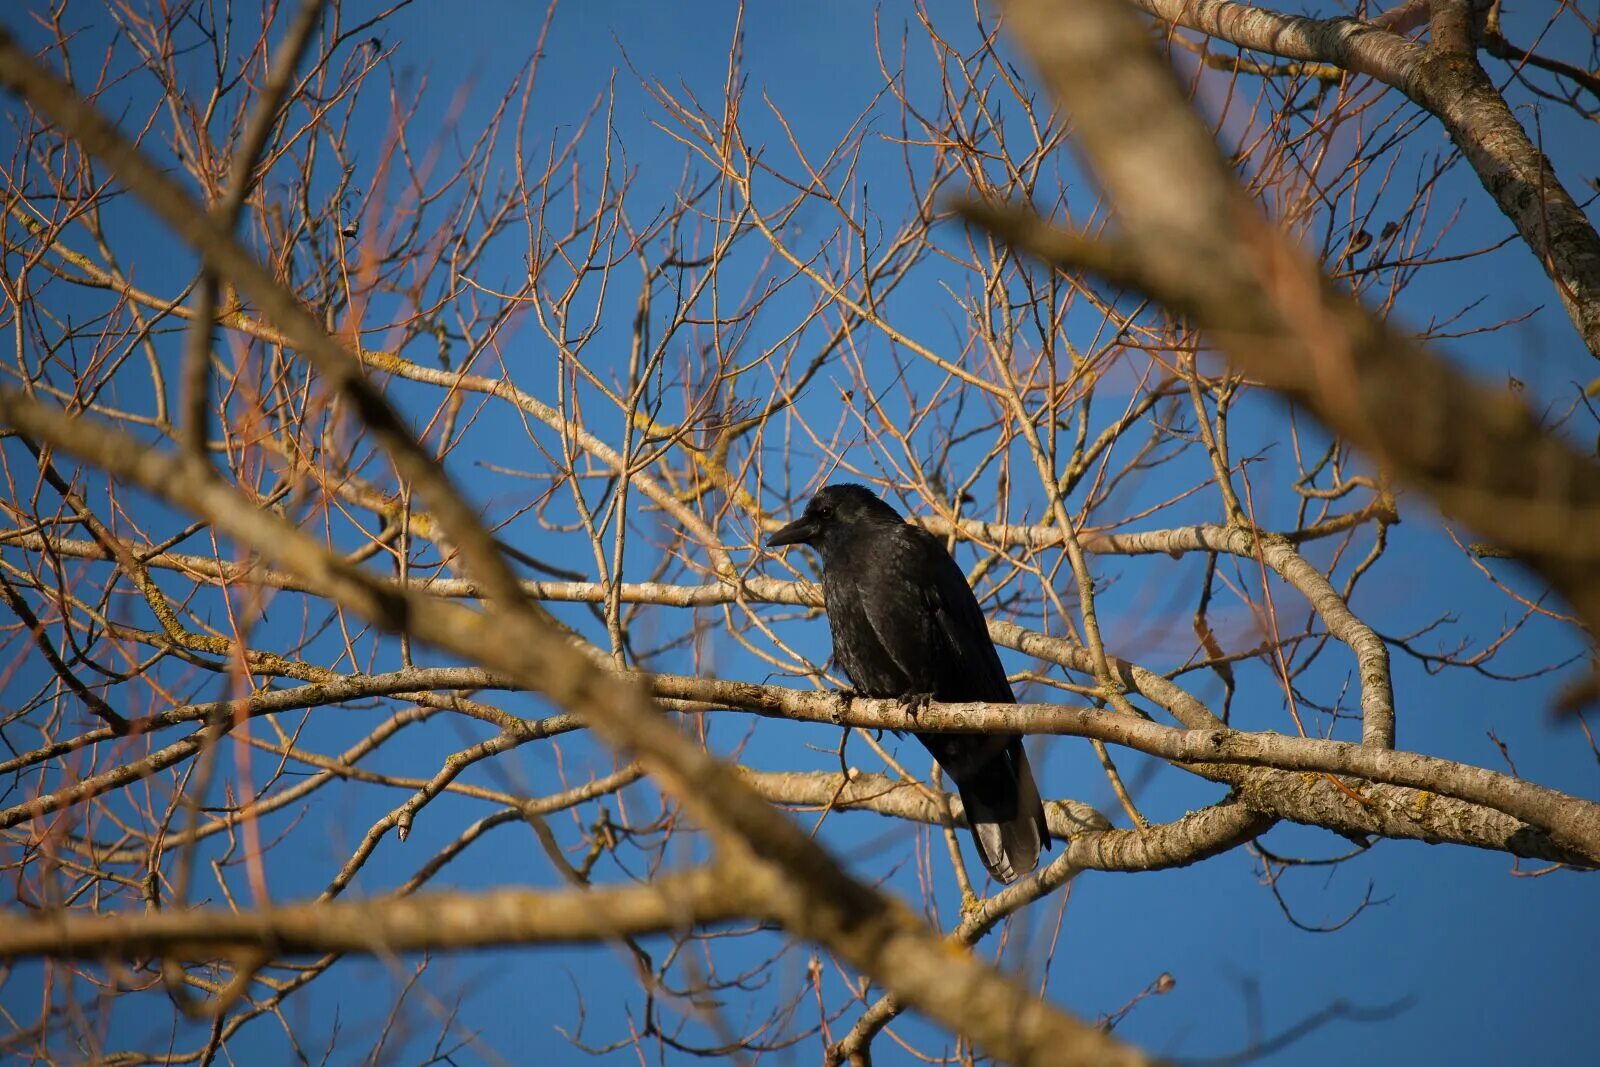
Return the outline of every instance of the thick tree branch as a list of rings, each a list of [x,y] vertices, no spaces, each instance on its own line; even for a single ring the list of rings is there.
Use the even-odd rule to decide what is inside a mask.
[[[654,679],[658,694],[712,701],[789,719],[880,729],[913,729],[929,732],[1010,732],[1085,737],[1130,748],[1182,764],[1235,764],[1289,771],[1316,771],[1415,789],[1493,808],[1540,828],[1591,865],[1600,865],[1600,805],[1507,775],[1443,759],[1346,742],[1222,729],[1175,729],[1132,716],[1097,709],[1041,704],[932,704],[910,716],[899,701],[855,699],[846,704],[827,694],[809,694],[738,682],[667,676]]]
[[[760,913],[762,904],[730,870],[702,869],[663,877],[649,885],[551,892],[504,890],[480,894],[443,893],[371,900],[293,904],[253,911],[228,911],[212,908],[160,911],[89,917],[60,913],[9,922],[0,928],[0,958],[15,959],[38,955],[68,960],[163,956],[207,958],[265,953],[271,957],[335,952],[380,955],[409,952],[474,949],[508,945],[586,943],[644,934],[686,930]]]
[[[1466,3],[1432,4],[1433,25],[1450,31],[1426,48],[1380,26],[1345,17],[1319,19],[1278,13],[1230,0],[1129,0],[1153,16],[1237,46],[1290,59],[1331,64],[1357,74],[1366,74],[1400,91],[1438,118],[1474,169],[1485,188],[1545,269],[1588,351],[1600,359],[1600,235],[1559,180],[1547,158],[1530,139],[1468,46]],[[1065,5],[1046,17],[1069,18]]]
[[[1128,261],[1137,262],[1144,289],[1210,330],[1237,366],[1317,413],[1325,423],[1433,497],[1444,510],[1520,556],[1551,581],[1596,632],[1600,626],[1600,465],[1543,428],[1520,399],[1478,385],[1385,325],[1325,281],[1314,266],[1264,219],[1238,188],[1209,131],[1191,112],[1171,70],[1156,54],[1139,20],[1117,0],[1017,0],[1007,5],[1012,27],[1055,91],[1071,106],[1080,143],[1117,207]],[[1051,233],[1022,210],[973,205],[968,211],[999,236],[1056,262]],[[1137,139],[1124,136],[1131,122],[1143,132]]]
[[[1046,801],[1046,810],[1052,837],[1066,842],[1071,865],[1086,870],[1115,871],[1150,871],[1185,866],[1225,852],[1261,834],[1274,819],[1229,800],[1145,830],[1114,830],[1096,810],[1077,802]],[[745,779],[773,803],[845,811],[867,811],[937,826],[943,819],[937,805],[923,791],[883,776],[853,772],[848,779],[826,772],[745,772]],[[952,812],[959,825],[966,825],[959,795],[949,796]]]

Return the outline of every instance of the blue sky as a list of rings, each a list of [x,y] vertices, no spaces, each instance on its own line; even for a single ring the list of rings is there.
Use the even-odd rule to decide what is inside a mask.
[[[1315,1065],[1351,1062],[1564,1062],[1600,1042],[1586,968],[1600,950],[1592,876],[1514,877],[1506,855],[1383,841],[1341,866],[1290,871],[1282,885],[1301,922],[1336,923],[1370,894],[1379,902],[1337,933],[1304,933],[1286,919],[1243,849],[1184,870],[1136,875],[1083,874],[1067,896],[1049,984],[1049,996],[1086,1019],[1115,1011],[1164,972],[1176,978],[1174,991],[1139,1004],[1117,1031],[1152,1052],[1183,1058],[1226,1055],[1342,1003],[1383,1017],[1333,1021],[1261,1062]],[[540,68],[528,140],[540,148],[615,88],[615,143],[638,172],[635,200],[666,197],[682,178],[685,155],[638,79],[686,88],[716,111],[736,12],[730,4],[590,3],[558,9]],[[461,991],[460,1025],[478,1036],[456,1062],[588,1062],[557,1030],[572,1025],[581,988],[589,1040],[600,1044],[624,1036],[643,999],[617,949],[504,951],[435,961],[408,1009],[413,1030],[426,1036]],[[781,108],[806,151],[826,151],[881,88],[870,10],[855,3],[766,4],[744,20],[747,139],[789,156],[761,96]],[[1499,769],[1491,726],[1530,778],[1588,797],[1600,792],[1595,758],[1576,730],[1550,722],[1551,681],[1497,683],[1459,671],[1429,676],[1413,659],[1393,657],[1403,746]],[[1425,270],[1397,313],[1414,322],[1485,296],[1468,320],[1480,325],[1543,305],[1528,321],[1501,333],[1448,343],[1452,358],[1493,380],[1513,373],[1537,400],[1558,403],[1595,373],[1530,254],[1518,243],[1489,259]],[[463,100],[456,137],[466,140],[529,58],[543,17],[543,6],[487,0],[407,7],[381,30],[402,83],[429,84],[416,128],[439,127]],[[1459,632],[1493,634],[1510,612],[1441,536],[1424,502],[1410,496],[1378,579],[1360,587],[1354,607],[1384,634],[1403,634],[1449,606],[1460,613]],[[349,1045],[330,1062],[353,1058],[382,1021],[414,961],[346,963],[285,1011],[308,1049],[339,1028]],[[1170,560],[1105,563],[1121,580],[1105,598],[1108,638],[1134,656],[1170,638],[1172,605],[1191,604],[1201,562]],[[271,874],[278,900],[318,892],[369,824],[397,801],[394,795],[346,787],[303,812],[326,850],[304,850]],[[557,884],[527,828],[511,824],[441,877],[439,888]],[[429,807],[408,842],[385,841],[357,888],[381,892],[485,811],[481,804],[445,796]],[[1086,744],[1062,739],[1039,746],[1036,763],[1047,794],[1079,797],[1122,819]],[[1152,816],[1166,820],[1219,798],[1217,788],[1128,756],[1121,765]],[[833,739],[796,726],[762,724],[745,755],[757,766],[827,770]],[[1547,148],[1573,187],[1600,169],[1593,133],[1555,108],[1538,112]],[[1439,200],[1469,205],[1452,249],[1498,241],[1509,229],[1463,167],[1441,182]],[[435,725],[385,752],[376,767],[427,775],[445,753],[481,736],[453,723]],[[895,297],[922,339],[947,345],[959,317],[936,282],[915,283]],[[886,838],[904,849],[910,833],[856,814],[831,820],[827,840],[852,862],[867,863]],[[904,213],[898,152],[868,136],[859,175],[889,219]],[[532,745],[469,780],[548,791],[557,767],[547,748]],[[1260,398],[1235,423],[1237,453],[1282,444],[1284,419],[1276,403]],[[1240,693],[1272,704],[1236,707],[1242,725],[1287,730],[1262,666],[1241,667]],[[523,490],[516,481],[464,464],[455,469],[470,494],[504,514]],[[1327,832],[1283,825],[1265,839],[1276,852],[1336,856],[1349,845]],[[1508,669],[1557,660],[1577,650],[1571,637],[1549,627],[1508,652]],[[236,1063],[287,1063],[292,1051],[272,1021],[230,1049]],[[168,1026],[160,1004],[150,1018],[118,1012],[113,1033],[139,1047]],[[784,637],[824,660],[826,625],[820,619],[780,623]],[[715,649],[718,674],[763,680],[768,668],[725,643]],[[611,757],[575,740],[563,750],[568,774],[608,769]],[[970,38],[972,8],[958,3],[929,5],[933,24]],[[532,384],[540,379],[541,337],[526,324],[512,338]],[[315,726],[324,752],[371,726],[368,715]],[[477,273],[486,285],[522,270],[511,246]],[[181,269],[188,257],[152,239],[147,270]],[[1047,945],[1060,901],[1039,906],[1028,934]],[[897,40],[910,14],[896,4],[877,12],[886,39]],[[490,408],[479,431],[517,438],[516,418]],[[805,401],[820,411],[846,382],[825,375]],[[744,739],[743,721],[716,722],[712,743],[730,747]],[[776,970],[778,990],[802,980],[803,951]],[[395,1053],[395,1062],[420,1062],[431,1038],[419,1036]],[[936,1050],[934,1031],[908,1019],[895,1029]],[[783,1064],[816,1062],[815,1042],[772,1057]],[[29,1002],[15,977],[0,993],[16,1011]],[[520,523],[518,545],[538,553],[541,533]],[[915,1062],[880,1039],[878,1063]],[[1415,135],[1428,152],[1445,148],[1436,126]],[[540,703],[513,695],[502,706],[535,715]],[[911,26],[913,82],[927,74]],[[182,1027],[179,1048],[204,1041],[203,1027]],[[890,887],[915,893],[914,874],[899,870]],[[740,951],[753,960],[774,942],[755,939]],[[888,112],[877,112],[868,130],[893,130]],[[627,577],[645,578],[652,561],[639,557]],[[947,924],[954,887],[940,887]],[[1350,666],[1338,660],[1323,678],[1339,678]],[[1196,681],[1198,695],[1216,698],[1216,686]],[[1205,504],[1189,520],[1216,518]],[[149,224],[129,217],[130,235]]]

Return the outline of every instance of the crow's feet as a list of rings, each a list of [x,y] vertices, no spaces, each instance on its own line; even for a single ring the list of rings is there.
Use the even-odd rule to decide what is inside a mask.
[[[846,715],[851,703],[859,694],[856,690],[847,687],[838,689],[833,691],[834,701],[829,713],[835,725],[843,725]]]
[[[933,693],[908,693],[901,698],[901,707],[909,721],[915,722],[919,714],[931,704],[934,698]]]

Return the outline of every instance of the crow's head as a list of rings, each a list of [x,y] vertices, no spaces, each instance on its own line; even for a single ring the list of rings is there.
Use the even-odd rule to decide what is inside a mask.
[[[802,516],[770,536],[767,542],[770,547],[805,544],[822,551],[831,544],[845,540],[865,527],[905,522],[901,515],[867,488],[858,484],[841,483],[824,487],[809,502]]]

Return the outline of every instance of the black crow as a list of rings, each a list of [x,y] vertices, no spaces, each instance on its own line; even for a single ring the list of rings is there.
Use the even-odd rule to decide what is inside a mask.
[[[965,577],[940,540],[922,528],[906,523],[896,510],[862,485],[834,484],[819,490],[799,518],[768,538],[769,546],[808,544],[822,556],[825,605],[833,637],[835,661],[861,696],[921,701],[1015,703],[1015,698],[988,632],[985,617]],[[1050,845],[1045,814],[1019,735],[914,734],[956,784],[983,864],[993,876],[1006,884],[1036,868],[1041,847]]]

